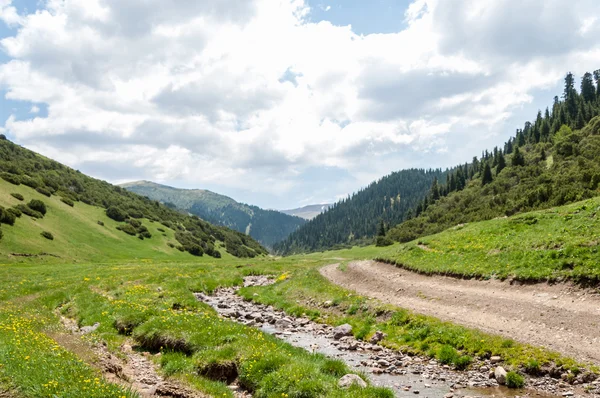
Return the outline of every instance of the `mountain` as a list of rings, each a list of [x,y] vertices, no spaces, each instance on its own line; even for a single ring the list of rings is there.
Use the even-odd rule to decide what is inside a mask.
[[[439,232],[456,225],[508,216],[523,212],[558,206],[600,195],[600,71],[597,71],[597,87],[592,86],[590,72],[584,75],[581,85],[581,94],[574,89],[572,74],[567,74],[562,102],[555,96],[554,105],[543,113],[539,111],[535,120],[527,123],[500,148],[484,152],[480,159],[474,158],[471,163],[463,165],[447,176],[446,183],[435,187],[436,193],[432,192],[416,207],[412,218],[392,229],[387,233],[391,239],[404,242]]]
[[[258,207],[237,202],[231,198],[207,190],[193,189],[179,189],[147,181],[139,181],[120,185],[125,189],[195,215],[211,223],[227,227],[249,235],[267,247],[272,247],[275,243],[284,239],[306,222],[304,219],[272,210],[265,210]]]
[[[434,180],[442,178],[445,174],[440,170],[409,169],[390,174],[371,184],[362,190],[335,204],[326,211],[305,224],[283,241],[275,245],[274,249],[277,253],[286,254],[322,250],[340,246],[369,241],[374,237],[381,221],[388,225],[395,225],[404,220],[407,214],[429,191]]]
[[[287,210],[282,210],[281,212],[288,215],[300,217],[307,220],[311,220],[328,209],[334,205],[330,204],[316,204],[314,205],[310,205],[299,208]]]
[[[205,254],[217,258],[227,255],[242,257],[253,257],[267,253],[266,249],[245,234],[220,226],[215,226],[194,216],[188,216],[159,203],[105,182],[87,176],[79,172],[17,145],[0,135],[0,224],[0,258],[15,259],[41,256],[80,261],[102,261],[125,258],[147,258],[184,260],[192,255],[201,256]]]

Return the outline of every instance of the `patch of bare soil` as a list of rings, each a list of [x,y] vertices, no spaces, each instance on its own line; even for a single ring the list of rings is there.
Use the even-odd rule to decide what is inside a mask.
[[[553,350],[582,361],[600,364],[600,296],[597,291],[581,289],[569,284],[555,284],[515,285],[495,280],[486,281],[457,279],[448,277],[421,275],[386,264],[370,261],[359,261],[348,264],[344,271],[338,269],[337,263],[321,268],[321,274],[332,282],[366,296],[423,314],[429,315],[451,322]]]

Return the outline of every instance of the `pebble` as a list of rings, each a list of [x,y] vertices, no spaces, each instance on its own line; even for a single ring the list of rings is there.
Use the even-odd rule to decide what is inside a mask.
[[[502,362],[501,356],[493,356],[488,359],[475,359],[470,371],[464,372],[454,371],[451,366],[440,364],[431,358],[405,355],[377,344],[387,336],[378,330],[368,342],[354,339],[351,325],[345,324],[335,328],[328,325],[316,323],[305,317],[292,317],[272,307],[245,300],[236,294],[237,288],[222,288],[216,290],[213,296],[197,293],[196,298],[212,306],[222,316],[246,324],[250,323],[257,328],[267,324],[272,325],[277,329],[276,334],[290,337],[299,332],[325,337],[331,340],[331,344],[344,351],[359,351],[369,355],[370,360],[360,361],[362,366],[370,369],[372,374],[408,374],[421,375],[422,380],[438,380],[453,388],[443,398],[455,398],[455,390],[463,389],[468,386],[480,388],[497,387],[506,373],[505,369],[495,364]],[[547,376],[535,378],[526,377],[526,387],[534,387],[537,392],[547,392],[568,397],[575,396],[572,391],[560,392],[559,387],[565,389],[571,386],[560,380],[561,368],[551,368],[544,371]],[[576,379],[582,388],[590,390],[591,396],[600,394],[600,380],[584,380],[585,375],[581,375]],[[276,281],[268,276],[249,276],[244,279],[244,286],[266,286]],[[324,302],[322,306],[333,306],[333,302]],[[411,386],[404,386],[403,391],[411,391]],[[413,394],[420,394],[420,390],[414,389]],[[424,384],[424,388],[431,388],[431,384]],[[558,377],[549,377],[554,374]]]

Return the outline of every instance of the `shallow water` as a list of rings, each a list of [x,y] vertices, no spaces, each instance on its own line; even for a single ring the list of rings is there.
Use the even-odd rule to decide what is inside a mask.
[[[331,339],[325,336],[301,332],[283,332],[270,325],[265,325],[259,329],[275,336],[297,347],[300,347],[312,352],[317,352],[332,358],[340,359],[352,368],[366,374],[374,385],[391,388],[397,397],[420,396],[432,398],[440,398],[452,393],[456,396],[500,397],[533,396],[554,397],[550,395],[540,394],[536,392],[525,390],[512,390],[505,387],[483,388],[468,388],[452,391],[451,383],[440,380],[423,379],[422,375],[409,373],[405,375],[381,374],[372,374],[369,368],[361,365],[361,361],[366,361],[370,360],[370,355],[365,352],[340,350],[332,344]],[[410,387],[409,391],[405,391],[406,387]]]
[[[344,361],[349,367],[366,375],[374,385],[391,388],[397,397],[419,396],[431,398],[442,398],[446,396],[463,397],[514,397],[518,396],[557,397],[556,395],[546,394],[527,389],[519,390],[509,389],[505,387],[488,387],[484,388],[466,387],[462,383],[459,388],[455,384],[457,377],[444,378],[444,372],[437,371],[425,372],[411,372],[412,366],[403,368],[405,374],[393,374],[389,373],[373,374],[372,369],[360,363],[370,363],[375,353],[369,350],[361,350],[351,351],[338,348],[334,343],[338,343],[330,335],[295,329],[280,329],[269,323],[265,323],[256,327],[265,332],[283,340],[294,346],[306,349],[307,351],[320,353],[329,357]],[[224,290],[215,292],[216,296],[199,296],[198,298],[210,305],[221,315],[225,315],[230,309],[220,307],[221,300],[228,302],[228,307],[236,304],[244,306],[246,310],[254,310],[258,312],[264,311],[264,306],[244,300],[231,291]],[[389,355],[381,354],[388,360]],[[318,325],[311,320],[310,324]],[[239,321],[234,318],[228,318],[232,320]]]

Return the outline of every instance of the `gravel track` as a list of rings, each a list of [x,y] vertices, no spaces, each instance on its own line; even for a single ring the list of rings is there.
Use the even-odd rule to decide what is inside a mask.
[[[570,284],[558,284],[512,285],[508,282],[496,281],[464,280],[440,276],[425,276],[390,265],[371,261],[350,262],[342,272],[337,263],[321,268],[321,274],[332,282],[361,294],[423,314],[490,333],[497,334],[525,343],[542,346],[582,361],[600,364],[600,295],[597,290],[582,289]]]

